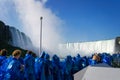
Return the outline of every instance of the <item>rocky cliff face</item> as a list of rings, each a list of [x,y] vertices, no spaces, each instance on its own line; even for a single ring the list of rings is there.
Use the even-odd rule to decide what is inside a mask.
[[[29,37],[22,32],[21,32],[17,29],[16,28],[5,25],[1,20],[0,22],[0,40],[1,42],[5,42],[11,45],[25,49],[31,49],[33,46],[32,42]]]
[[[5,25],[1,20],[0,22],[0,41],[9,43],[10,41],[11,43],[12,37],[10,31],[10,27]]]

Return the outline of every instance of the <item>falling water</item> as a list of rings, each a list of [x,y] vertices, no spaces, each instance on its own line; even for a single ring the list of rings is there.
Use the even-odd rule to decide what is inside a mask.
[[[31,40],[23,33],[13,27],[10,27],[10,31],[12,36],[12,40],[11,44],[14,46],[19,47],[26,49],[31,49],[33,46]]]
[[[75,55],[79,53],[83,55],[90,55],[94,53],[103,53],[104,52],[111,53],[111,54],[115,52],[115,39],[110,39],[112,40],[105,40],[99,41],[87,42],[75,43],[71,43],[61,44],[60,43],[59,48],[62,53],[61,52],[61,56],[66,56],[66,53],[68,55],[69,54],[73,56],[77,56]],[[62,54],[65,53],[64,55]]]

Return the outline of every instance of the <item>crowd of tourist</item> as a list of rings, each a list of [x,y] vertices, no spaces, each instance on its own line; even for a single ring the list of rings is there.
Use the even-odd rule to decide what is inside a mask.
[[[94,54],[90,56],[87,56],[81,57],[80,54],[79,54],[74,57],[69,56],[71,55],[65,56],[67,57],[63,60],[62,60],[56,55],[52,56],[51,60],[50,57],[48,53],[43,52],[40,57],[35,56],[32,51],[27,51],[27,52],[24,58],[20,57],[22,53],[21,52],[20,50],[14,50],[11,56],[8,57],[6,56],[8,52],[6,49],[2,49],[0,52],[0,80],[73,80],[73,74],[81,70],[89,65],[94,66],[96,64],[101,63],[105,63],[109,65],[109,66],[113,66],[113,63],[117,63],[116,64],[120,62],[120,54],[115,54],[111,55],[107,53],[98,54]]]

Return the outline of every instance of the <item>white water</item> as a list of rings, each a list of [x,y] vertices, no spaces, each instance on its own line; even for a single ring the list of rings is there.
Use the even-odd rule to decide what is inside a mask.
[[[63,56],[70,55],[75,56],[79,53],[82,55],[90,55],[94,53],[103,53],[104,52],[111,53],[111,54],[115,52],[115,39],[111,39],[113,40],[104,40],[100,41],[88,42],[75,43],[71,43],[61,44],[60,43],[59,48],[61,52],[60,56],[65,57]]]
[[[12,36],[12,40],[11,44],[14,46],[23,48],[24,49],[32,49],[33,46],[31,40],[23,33],[22,33],[18,30],[12,27],[10,27],[10,31]]]

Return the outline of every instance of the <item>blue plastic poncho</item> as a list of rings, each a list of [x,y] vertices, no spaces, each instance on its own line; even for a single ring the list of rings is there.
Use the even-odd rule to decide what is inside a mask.
[[[109,54],[105,53],[102,54],[102,60],[101,58],[102,63],[107,63],[105,64],[111,65],[111,62],[112,58]]]
[[[44,79],[45,80],[53,80],[53,71],[52,73],[53,69],[52,64],[50,60],[49,61],[50,57],[47,53],[45,56],[44,67],[43,65],[44,70],[43,68],[44,72],[44,73],[41,74],[45,74],[41,77],[45,76]]]
[[[93,65],[97,64],[97,61],[92,59],[89,59],[89,65],[93,66]]]
[[[26,54],[25,58],[24,59],[25,71],[24,70],[25,74],[25,79],[28,80],[35,80],[35,73],[34,66],[35,60],[33,56],[29,54]]]
[[[7,67],[6,72],[6,74],[4,80],[20,80],[20,74],[21,66],[19,60],[15,58],[12,58],[10,62]]]
[[[52,63],[53,71],[53,80],[62,80],[62,76],[60,63],[59,57],[56,55],[54,55],[52,59]]]
[[[76,57],[73,57],[73,68],[72,72],[73,74],[79,71],[79,68],[77,62]]]
[[[20,58],[18,59],[21,65],[20,78],[20,80],[24,80],[24,62],[23,58]]]
[[[0,80],[3,80],[5,74],[5,70],[3,70],[4,68],[4,64],[6,61],[7,57],[5,56],[0,56]]]
[[[78,54],[77,53],[76,62],[77,63],[75,63],[79,69],[80,71],[83,67],[82,66],[82,60],[81,62],[82,59],[80,55]]]
[[[35,59],[34,69],[35,67],[35,76],[36,80],[39,80],[40,78],[40,60],[37,56]]]
[[[0,66],[3,65],[4,61],[8,58],[5,56],[0,56]]]
[[[64,63],[65,67],[64,65],[64,72],[65,70],[64,75],[64,80],[73,80],[72,72],[73,64],[72,57],[71,56],[67,56],[66,60],[65,61],[65,65]]]

